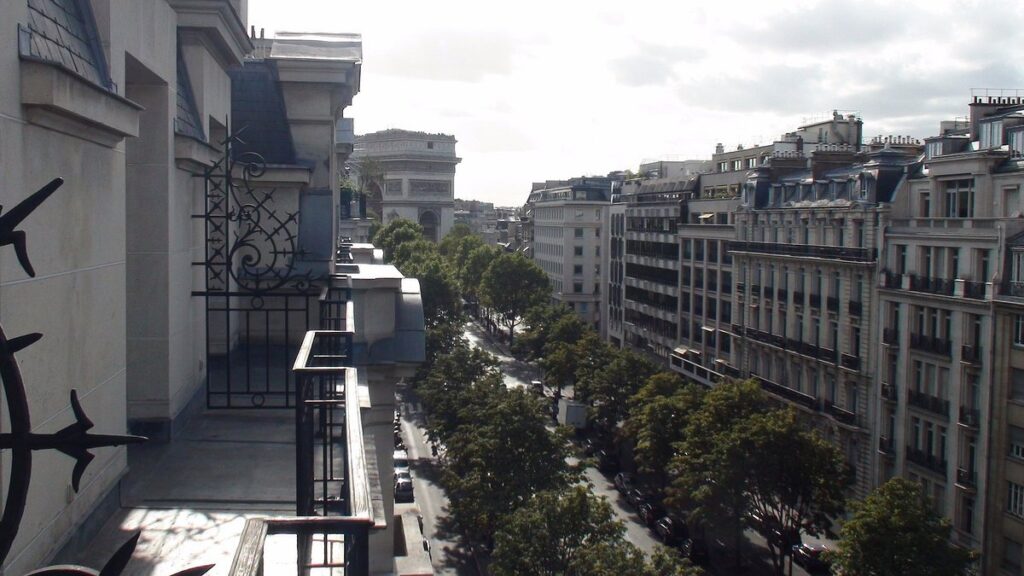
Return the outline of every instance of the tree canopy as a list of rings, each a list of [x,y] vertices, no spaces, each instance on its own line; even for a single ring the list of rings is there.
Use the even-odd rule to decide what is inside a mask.
[[[480,297],[484,304],[498,313],[502,324],[508,328],[510,342],[514,341],[514,329],[521,321],[524,314],[534,305],[551,295],[548,278],[541,268],[520,253],[503,253],[492,262],[483,275],[480,287]]]
[[[421,239],[424,239],[422,227],[418,224],[406,219],[397,219],[377,230],[372,239],[372,243],[378,248],[383,249],[385,260],[391,262],[394,257],[395,250],[403,243]]]
[[[844,576],[880,576],[894,574],[905,576],[960,576],[966,573],[973,559],[971,553],[950,543],[951,526],[948,521],[938,515],[918,484],[902,478],[893,478],[872,493],[861,503],[853,504],[853,515],[842,527],[837,548],[829,554],[831,560]]]
[[[634,452],[638,469],[655,477],[663,490],[669,481],[668,471],[669,465],[677,450],[677,444],[684,439],[688,423],[692,415],[700,409],[704,391],[696,385],[685,383],[674,373],[662,372],[650,377],[647,382],[629,401],[629,413],[624,425],[624,431],[635,440]]]

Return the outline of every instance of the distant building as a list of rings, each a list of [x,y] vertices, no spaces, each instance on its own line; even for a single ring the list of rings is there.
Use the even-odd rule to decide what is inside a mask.
[[[610,200],[613,179],[606,177],[581,177],[563,181],[551,181],[535,184],[526,205],[532,231],[530,247],[533,259],[547,274],[551,282],[552,299],[572,307],[584,320],[600,329],[601,286],[605,283],[604,270],[601,265],[602,230]]]
[[[376,161],[379,165],[383,182],[376,191],[381,199],[381,219],[384,224],[403,218],[419,223],[428,239],[439,241],[452,229],[455,217],[454,189],[456,166],[462,160],[455,155],[455,136],[395,129],[381,131],[357,136],[350,164],[356,177],[362,159]]]

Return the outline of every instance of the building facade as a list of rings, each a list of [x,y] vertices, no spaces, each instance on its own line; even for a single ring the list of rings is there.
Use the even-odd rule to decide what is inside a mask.
[[[1020,99],[978,95],[971,104],[967,125],[944,124],[942,134],[926,139],[926,155],[910,168],[893,201],[884,246],[884,267],[879,279],[881,336],[877,351],[881,384],[878,433],[880,483],[895,474],[919,481],[933,499],[939,512],[952,519],[956,543],[982,552],[983,574],[1021,574],[1021,545],[1024,540],[1024,454],[1020,453],[1022,423],[1016,404],[1021,401],[1020,313],[1018,248],[1024,228],[1020,191],[1024,178],[1020,158],[1024,151],[1024,103]]]
[[[381,197],[380,219],[385,225],[399,218],[413,221],[421,225],[427,238],[438,242],[452,229],[455,216],[455,194],[454,189],[456,168],[461,159],[456,156],[454,136],[396,129],[390,129],[357,136],[351,164],[357,176],[361,162],[368,160],[375,162],[380,173],[382,182],[372,194]]]
[[[532,225],[532,241],[530,245],[532,258],[546,273],[551,283],[553,301],[562,303],[573,309],[587,322],[600,329],[601,313],[601,287],[606,282],[602,265],[602,231],[610,201],[612,179],[604,177],[582,177],[564,181],[552,181],[542,184],[535,184],[527,203],[527,209]]]

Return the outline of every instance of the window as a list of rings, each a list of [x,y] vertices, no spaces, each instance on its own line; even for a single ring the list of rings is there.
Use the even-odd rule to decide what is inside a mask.
[[[1024,460],[1024,428],[1011,425],[1008,426],[1009,446],[1009,456],[1015,458]]]
[[[1003,145],[1003,121],[1000,119],[980,123],[980,148],[997,148]]]
[[[1024,518],[1024,486],[1008,480],[1008,489],[1007,512],[1019,518]]]
[[[583,256],[583,247],[581,246],[574,246],[574,256]]]
[[[1010,398],[1013,400],[1024,401],[1024,370],[1012,368],[1011,371],[1011,394]]]
[[[575,228],[574,231],[574,237],[577,238],[582,238],[584,234],[584,230],[581,228]]]
[[[974,200],[973,179],[946,181],[946,192],[945,217],[950,218],[970,218],[974,216]]]
[[[582,275],[583,273],[583,266],[579,264],[577,264],[573,266],[573,271],[574,275]]]
[[[580,282],[577,282],[573,283],[573,292],[576,293],[582,293],[583,291],[583,284]]]
[[[1021,214],[1020,195],[1020,186],[1005,186],[1003,189],[1003,194],[1004,208],[1003,215],[1007,217],[1013,217],[1017,214]]]

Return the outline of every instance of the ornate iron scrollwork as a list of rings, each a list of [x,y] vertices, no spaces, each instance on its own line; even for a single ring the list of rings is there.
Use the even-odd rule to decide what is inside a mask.
[[[33,434],[25,385],[15,354],[42,339],[42,334],[32,333],[12,338],[8,338],[0,323],[0,378],[9,409],[10,432],[0,434],[0,450],[10,450],[12,455],[10,480],[0,524],[0,565],[5,560],[18,533],[26,508],[32,468],[32,451],[57,450],[75,459],[75,466],[72,473],[72,487],[77,493],[83,473],[95,456],[89,451],[94,448],[117,446],[145,441],[145,437],[124,435],[101,435],[88,433],[93,424],[82,408],[75,390],[70,391],[70,402],[76,421],[53,434]],[[28,257],[27,237],[23,231],[17,230],[18,225],[64,183],[58,177],[0,217],[0,247],[13,244],[20,265],[28,275],[34,277],[35,272]],[[124,570],[140,535],[136,535],[117,552],[100,572],[77,566],[56,566],[35,571],[30,574],[96,575],[118,575]],[[213,565],[193,568],[177,574],[197,576],[209,570]]]

